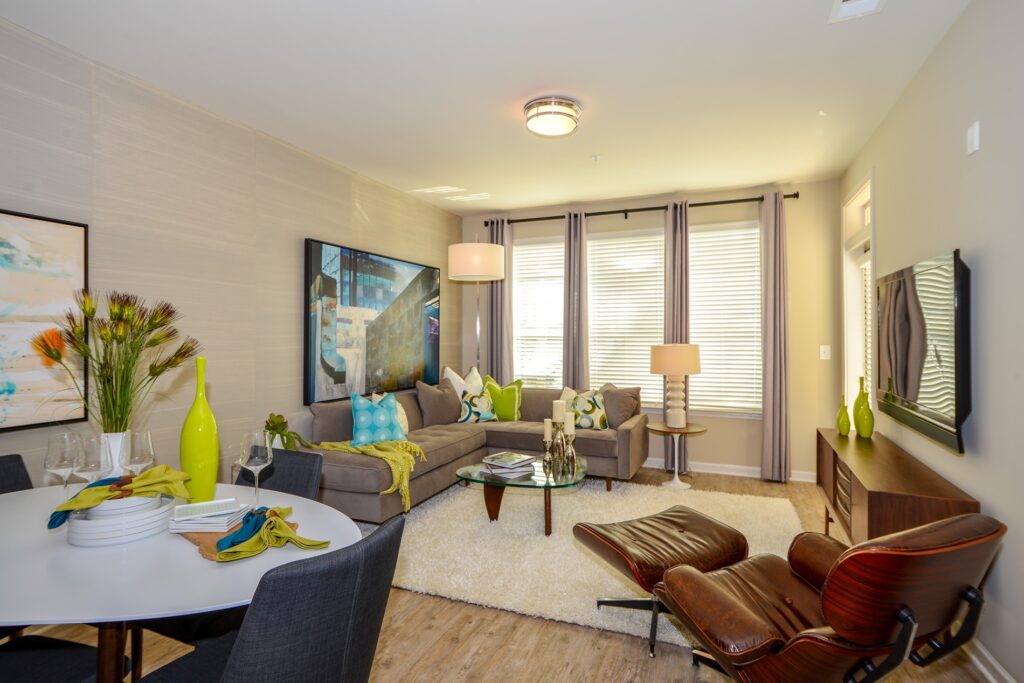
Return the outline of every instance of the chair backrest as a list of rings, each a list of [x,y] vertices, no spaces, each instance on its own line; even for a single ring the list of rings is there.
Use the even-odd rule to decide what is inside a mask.
[[[391,519],[357,544],[309,559],[291,563],[267,572],[260,582],[227,662],[221,683],[250,683],[254,681],[335,681],[348,683],[368,680],[393,578],[404,526],[404,516]]]
[[[854,643],[870,646],[892,644],[900,627],[896,616],[907,606],[915,611],[920,636],[933,634],[951,625],[957,616],[967,589],[979,587],[993,560],[1007,526],[983,514],[965,514],[864,542],[845,551],[829,572],[822,590],[822,610],[826,623],[842,637]]]
[[[262,488],[291,494],[315,500],[318,494],[322,470],[323,456],[317,453],[273,449],[274,457],[272,464],[260,472],[259,483]],[[239,485],[254,486],[253,474],[243,468],[239,472],[235,482]]]
[[[33,485],[21,455],[17,454],[0,456],[0,494],[31,489]]]

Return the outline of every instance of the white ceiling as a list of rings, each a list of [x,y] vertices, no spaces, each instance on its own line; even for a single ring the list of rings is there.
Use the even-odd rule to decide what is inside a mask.
[[[889,0],[881,14],[828,26],[833,0],[518,0],[514,2],[475,0],[0,0],[0,15],[95,60],[149,81],[162,89],[403,190],[450,184],[491,198],[463,204],[436,195],[423,198],[458,214],[681,191],[692,191],[834,177],[846,167],[969,0]],[[528,99],[547,93],[576,97],[584,107],[578,132],[564,139],[542,139],[526,131],[520,109]]]

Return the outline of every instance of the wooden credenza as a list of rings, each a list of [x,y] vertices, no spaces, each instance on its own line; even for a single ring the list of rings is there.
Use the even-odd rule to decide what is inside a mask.
[[[840,524],[853,544],[873,538],[961,514],[980,511],[978,502],[882,435],[876,434],[870,439],[839,435],[836,429],[822,428],[817,431],[817,486],[826,506],[825,526],[827,531],[830,518]]]

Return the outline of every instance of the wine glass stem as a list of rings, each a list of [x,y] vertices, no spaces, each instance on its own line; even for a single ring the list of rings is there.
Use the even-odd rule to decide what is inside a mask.
[[[255,502],[256,508],[260,508],[259,499],[259,470],[255,470],[254,473]]]

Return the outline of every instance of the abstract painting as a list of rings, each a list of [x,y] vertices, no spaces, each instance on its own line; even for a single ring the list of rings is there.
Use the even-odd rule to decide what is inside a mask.
[[[440,269],[310,239],[305,240],[305,330],[304,403],[309,404],[373,393],[413,388],[417,380],[437,384],[440,367],[439,354],[440,330]]]
[[[39,333],[52,328],[74,304],[74,292],[87,286],[87,225],[0,210],[0,431],[20,429],[86,420],[83,403],[60,366],[47,366],[32,348],[31,339]],[[86,391],[84,377],[80,375],[77,382]]]

